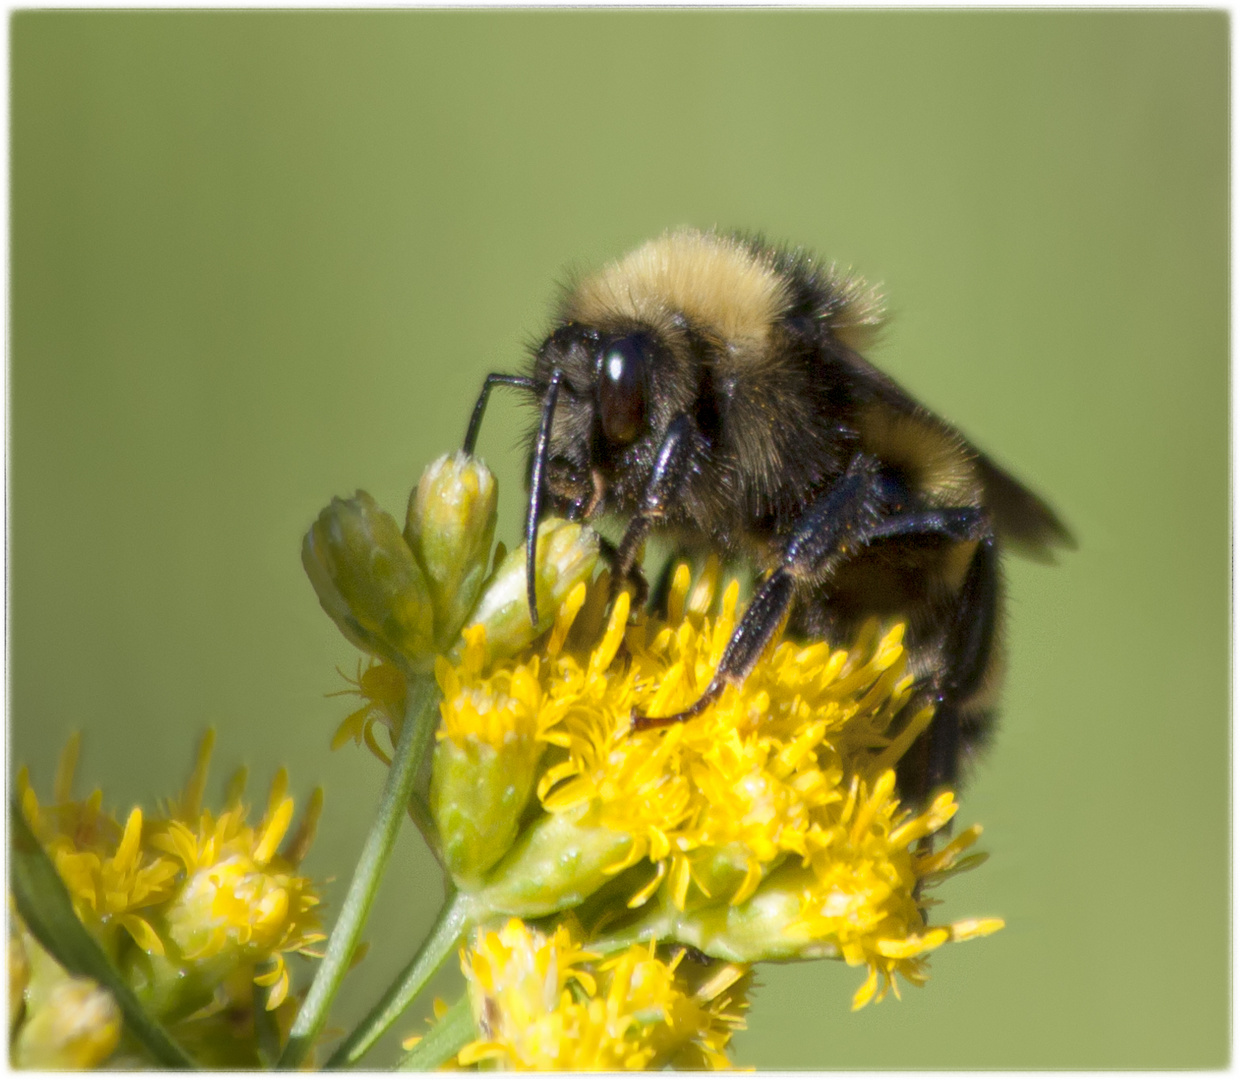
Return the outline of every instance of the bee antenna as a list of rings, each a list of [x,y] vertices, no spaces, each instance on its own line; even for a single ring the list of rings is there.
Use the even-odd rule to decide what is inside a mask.
[[[544,395],[540,423],[534,447],[531,466],[529,499],[525,525],[527,595],[531,624],[536,627],[538,623],[536,592],[536,547],[537,531],[541,509],[541,494],[549,447],[551,423],[563,373],[559,368],[552,371],[550,381]]]
[[[463,446],[464,452],[472,456],[491,390],[496,385],[505,385],[533,391],[534,387],[534,380],[528,377],[498,373],[491,373],[486,376],[483,387],[475,404]]]

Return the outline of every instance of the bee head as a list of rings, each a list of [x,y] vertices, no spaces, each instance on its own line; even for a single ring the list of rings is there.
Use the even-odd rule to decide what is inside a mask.
[[[534,379],[537,390],[547,387],[557,370],[561,375],[546,452],[545,479],[548,510],[571,519],[627,509],[641,493],[679,395],[669,394],[677,365],[674,347],[655,328],[627,322],[605,328],[569,322],[559,326],[535,352]]]

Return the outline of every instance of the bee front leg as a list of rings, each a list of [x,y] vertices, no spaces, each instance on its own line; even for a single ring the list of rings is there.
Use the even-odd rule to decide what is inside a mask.
[[[659,449],[637,511],[631,519],[616,550],[613,568],[613,591],[628,586],[635,588],[637,604],[644,602],[648,589],[637,565],[638,553],[653,524],[666,516],[667,505],[681,490],[692,469],[695,447],[700,437],[690,417],[681,413],[669,426]]]
[[[729,683],[739,685],[753,668],[783,620],[801,583],[826,581],[840,563],[871,541],[902,536],[933,535],[959,541],[984,538],[990,527],[981,508],[967,507],[893,512],[887,503],[876,459],[858,453],[838,482],[804,511],[785,544],[778,566],[760,585],[728,643],[713,679],[697,702],[681,713],[657,718],[634,713],[632,723],[634,731],[663,726],[693,718],[716,700]]]

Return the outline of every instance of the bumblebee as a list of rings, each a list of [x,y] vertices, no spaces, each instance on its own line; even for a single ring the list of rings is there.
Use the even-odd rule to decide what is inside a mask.
[[[669,232],[565,290],[550,334],[534,350],[528,375],[489,374],[470,420],[464,448],[472,452],[489,393],[496,384],[517,387],[541,407],[529,449],[526,527],[529,610],[537,623],[532,560],[537,523],[546,511],[574,520],[613,516],[627,523],[621,540],[609,550],[615,581],[642,587],[637,561],[645,538],[655,529],[685,552],[706,549],[747,561],[764,574],[702,698],[685,712],[665,717],[634,716],[636,729],[674,723],[701,712],[728,684],[742,682],[786,617],[791,634],[847,642],[869,616],[899,616],[907,621],[905,643],[917,687],[907,715],[932,699],[935,717],[902,760],[898,778],[904,798],[923,803],[936,789],[958,782],[962,762],[990,731],[999,670],[1000,542],[1041,558],[1072,539],[1051,508],[860,355],[883,325],[881,300],[859,279],[827,266],[802,249],[769,246],[759,237],[684,229]]]

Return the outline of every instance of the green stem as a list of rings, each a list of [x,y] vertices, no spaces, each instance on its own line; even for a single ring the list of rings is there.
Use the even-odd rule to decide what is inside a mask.
[[[476,1036],[476,1030],[468,996],[463,996],[436,1023],[428,1033],[397,1065],[397,1070],[410,1071],[427,1071],[438,1068],[459,1051]]]
[[[438,690],[431,675],[416,675],[410,678],[405,716],[396,750],[382,793],[379,808],[355,870],[338,919],[327,945],[325,955],[291,1030],[289,1040],[277,1067],[283,1069],[297,1068],[302,1063],[326,1021],[331,1004],[349,968],[413,790],[418,771],[434,731]]]
[[[411,795],[408,808],[410,818],[418,828],[431,852],[439,863],[441,868],[445,868],[444,860],[441,850],[441,842],[426,798],[419,792],[415,791]]]
[[[391,1026],[409,1006],[442,964],[460,943],[469,921],[469,904],[464,894],[456,893],[446,900],[429,935],[414,958],[393,983],[367,1016],[336,1049],[326,1063],[326,1068],[346,1067],[356,1063]]]

